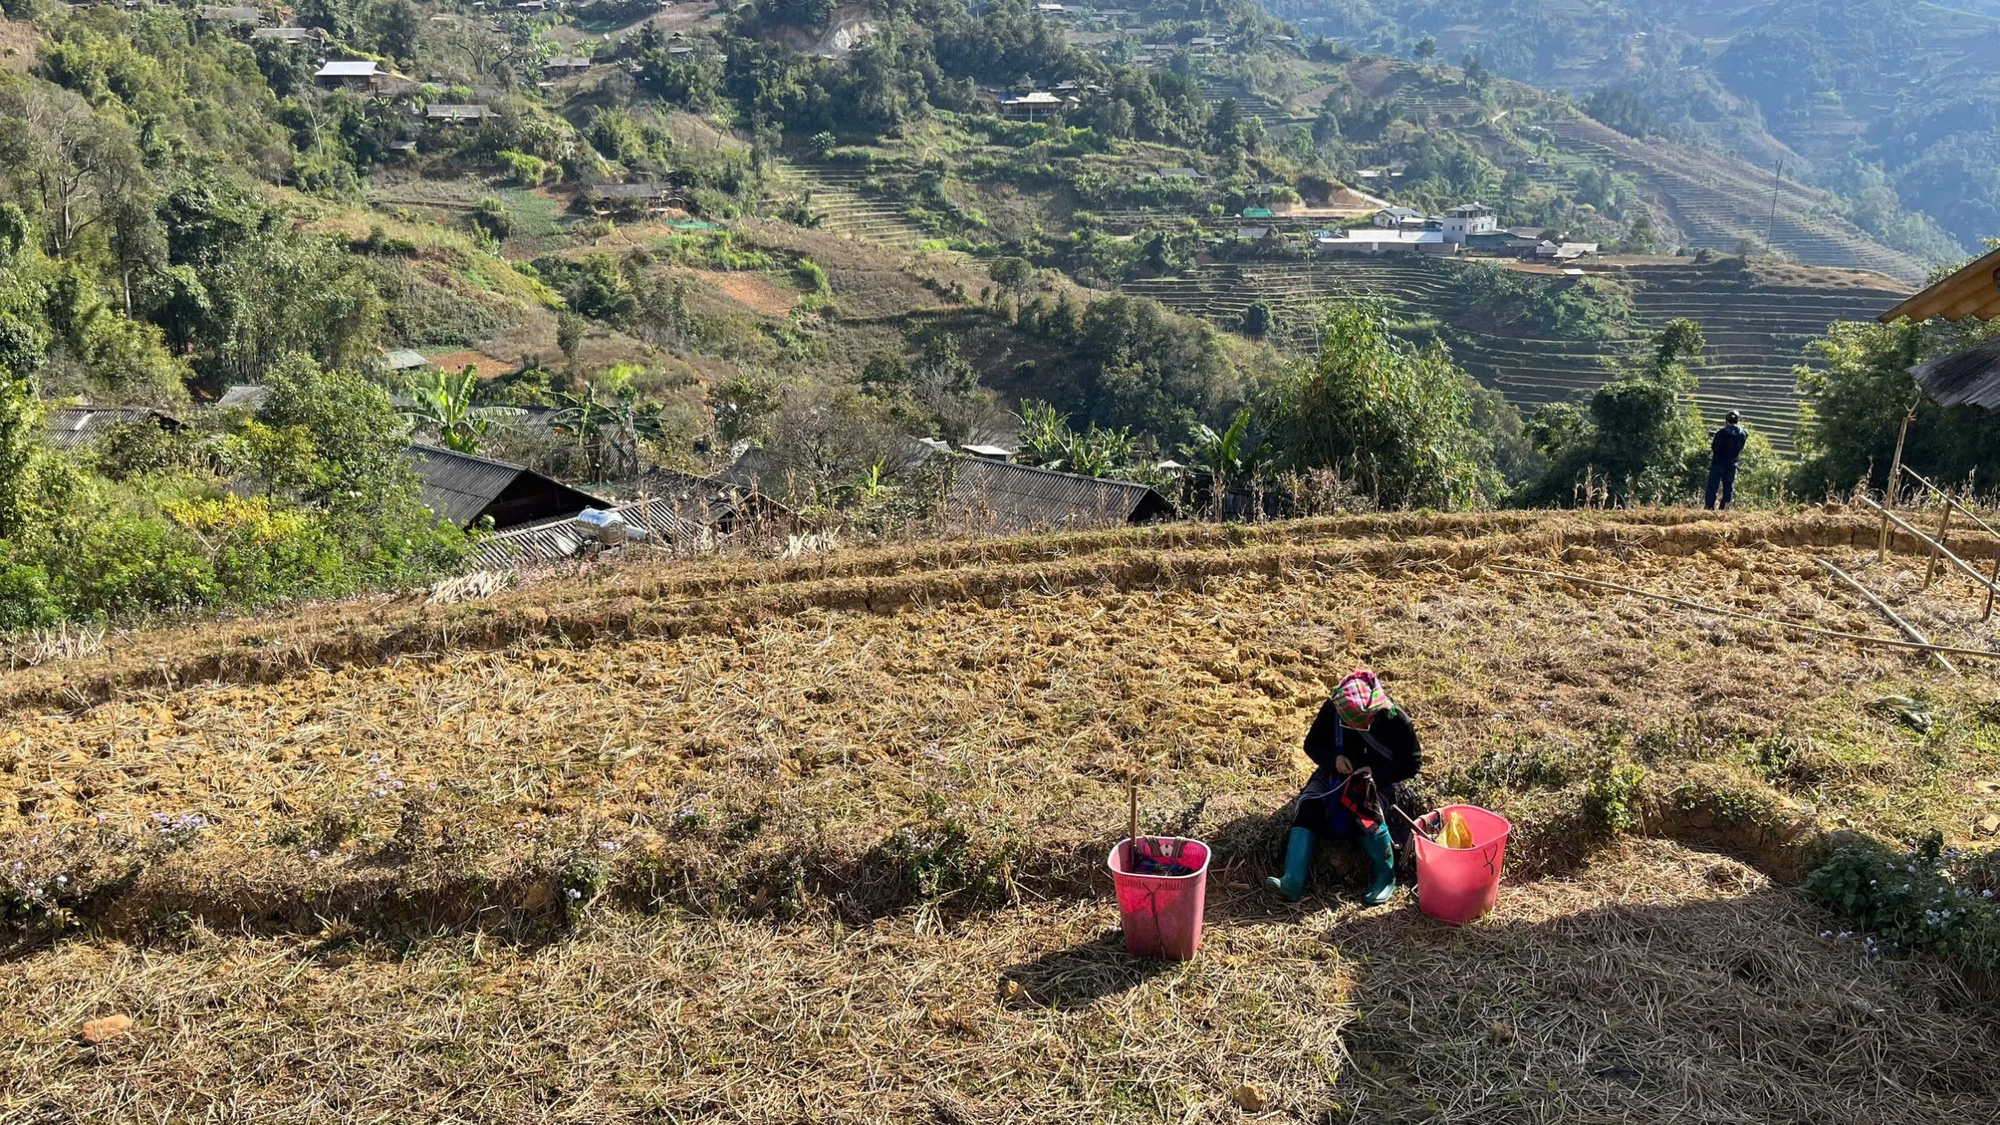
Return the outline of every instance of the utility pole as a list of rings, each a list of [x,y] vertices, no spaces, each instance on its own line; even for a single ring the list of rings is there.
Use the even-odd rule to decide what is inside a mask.
[[[1775,227],[1782,181],[1783,160],[1781,156],[1777,162],[1774,180],[1772,212],[1767,230],[1767,252],[1776,255],[1775,238]]]

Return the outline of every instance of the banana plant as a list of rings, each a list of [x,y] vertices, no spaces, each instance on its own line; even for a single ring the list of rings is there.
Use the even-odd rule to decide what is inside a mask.
[[[413,405],[402,414],[418,432],[435,431],[444,447],[462,453],[475,454],[495,420],[519,415],[525,412],[515,407],[478,406],[473,403],[478,383],[474,366],[468,365],[455,374],[439,369],[413,379],[407,391]]]
[[[1214,480],[1218,491],[1222,491],[1255,473],[1269,457],[1269,450],[1262,442],[1252,446],[1249,431],[1252,412],[1247,407],[1238,413],[1225,432],[1218,434],[1208,425],[1196,425],[1191,442],[1182,449],[1193,465],[1204,471]]]

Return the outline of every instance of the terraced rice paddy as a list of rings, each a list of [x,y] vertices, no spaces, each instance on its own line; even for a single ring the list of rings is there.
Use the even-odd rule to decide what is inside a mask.
[[[915,249],[932,236],[909,215],[904,204],[867,194],[862,185],[873,174],[869,169],[828,164],[787,165],[780,177],[780,195],[811,191],[810,211],[823,216],[821,229],[864,241],[902,249]]]
[[[1466,265],[1395,258],[1368,258],[1294,262],[1211,264],[1187,275],[1130,282],[1124,288],[1233,331],[1252,302],[1265,301],[1276,311],[1283,337],[1293,347],[1310,348],[1316,308],[1365,295],[1382,298],[1406,318],[1434,318],[1446,323],[1456,358],[1482,383],[1499,389],[1524,410],[1545,402],[1569,400],[1602,384],[1606,360],[1626,357],[1635,343],[1538,339],[1503,334],[1456,314],[1450,303],[1449,271]],[[1638,338],[1675,318],[1687,317],[1702,324],[1709,345],[1694,398],[1708,413],[1739,409],[1781,449],[1790,448],[1799,413],[1794,367],[1809,361],[1805,344],[1836,321],[1872,319],[1904,292],[1885,278],[1852,274],[1850,288],[1815,287],[1810,284],[1737,283],[1688,267],[1664,265],[1623,268],[1611,274],[1629,283],[1637,316],[1633,331]]]

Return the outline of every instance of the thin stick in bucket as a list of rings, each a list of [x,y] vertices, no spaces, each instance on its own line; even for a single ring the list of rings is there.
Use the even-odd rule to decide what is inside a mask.
[[[1437,837],[1422,827],[1416,820],[1412,818],[1399,806],[1390,807],[1409,824],[1411,828],[1433,842],[1437,842]]]
[[[1128,780],[1129,814],[1129,826],[1127,846],[1127,871],[1136,870],[1137,854],[1137,781],[1135,776]]]

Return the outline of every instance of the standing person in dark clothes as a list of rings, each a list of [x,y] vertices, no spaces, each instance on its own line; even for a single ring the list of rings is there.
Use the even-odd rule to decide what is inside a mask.
[[[1414,817],[1406,784],[1422,770],[1422,747],[1415,728],[1405,713],[1388,698],[1374,672],[1363,669],[1348,674],[1320,710],[1305,739],[1304,750],[1317,767],[1298,799],[1294,824],[1289,835],[1284,875],[1267,879],[1267,885],[1295,902],[1301,898],[1317,835],[1354,837],[1373,866],[1373,878],[1362,899],[1371,906],[1386,902],[1395,894],[1394,847],[1408,843],[1408,822],[1389,820],[1389,809],[1399,807]]]
[[[1733,501],[1734,484],[1739,461],[1748,439],[1748,433],[1739,423],[1740,414],[1732,410],[1726,414],[1726,425],[1714,433],[1711,443],[1711,461],[1705,495],[1705,508],[1712,510],[1728,508]]]

